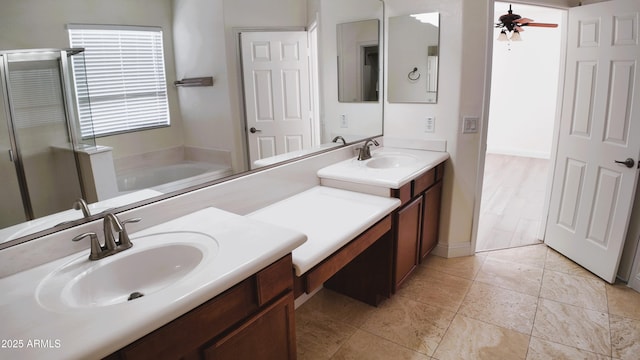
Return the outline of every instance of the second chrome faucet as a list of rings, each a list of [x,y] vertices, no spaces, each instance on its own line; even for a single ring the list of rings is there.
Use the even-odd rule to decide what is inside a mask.
[[[364,144],[357,150],[359,150],[357,160],[361,161],[370,159],[372,157],[370,148],[373,144],[377,146],[381,145],[374,139],[369,139],[364,142]]]
[[[97,234],[93,232],[89,232],[78,235],[71,240],[78,241],[86,237],[89,237],[91,242],[91,251],[89,257],[90,260],[98,260],[125,250],[133,246],[126,229],[125,224],[135,222],[139,222],[141,218],[136,218],[120,221],[118,217],[112,213],[106,213],[103,220],[104,241],[104,245],[100,244]],[[118,234],[118,239],[115,238],[114,231]]]

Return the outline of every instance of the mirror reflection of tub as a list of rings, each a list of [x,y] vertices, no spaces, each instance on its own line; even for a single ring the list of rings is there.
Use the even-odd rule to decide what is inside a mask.
[[[117,174],[117,182],[118,190],[122,193],[126,193],[147,188],[166,193],[174,191],[201,183],[215,180],[232,175],[232,170],[230,166],[211,163],[190,161],[184,161],[184,162],[134,169],[121,173]]]

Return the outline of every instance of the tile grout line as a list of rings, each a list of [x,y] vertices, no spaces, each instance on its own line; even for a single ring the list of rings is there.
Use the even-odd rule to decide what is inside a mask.
[[[613,336],[611,322],[611,314],[609,308],[609,293],[607,290],[607,286],[605,283],[605,294],[606,302],[607,314],[609,329],[610,351],[609,357],[613,358]]]

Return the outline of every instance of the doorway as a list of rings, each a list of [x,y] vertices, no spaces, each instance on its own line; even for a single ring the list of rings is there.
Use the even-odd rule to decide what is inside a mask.
[[[246,122],[249,163],[251,169],[269,164],[269,159],[282,154],[311,148],[312,142],[312,120],[308,52],[308,35],[306,31],[253,31],[240,33],[241,58],[243,86],[244,112]]]
[[[520,33],[520,41],[509,39],[500,42],[496,29],[493,46],[492,82],[484,176],[476,245],[476,251],[494,250],[541,243],[544,235],[544,223],[545,203],[555,122],[557,115],[558,88],[562,55],[562,23],[566,11],[544,7],[513,4],[513,12],[539,22],[559,24],[558,28],[537,28],[531,27]],[[494,20],[508,12],[510,3],[495,2]]]

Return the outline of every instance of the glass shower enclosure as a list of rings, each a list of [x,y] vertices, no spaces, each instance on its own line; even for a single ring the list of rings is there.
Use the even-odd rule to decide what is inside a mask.
[[[95,146],[95,139],[81,140],[77,126],[74,88],[76,84],[70,65],[71,56],[82,56],[82,49],[61,50],[34,50],[0,51],[0,185],[0,228],[6,227],[71,208],[75,199],[84,198],[77,157],[75,150],[83,144]]]

